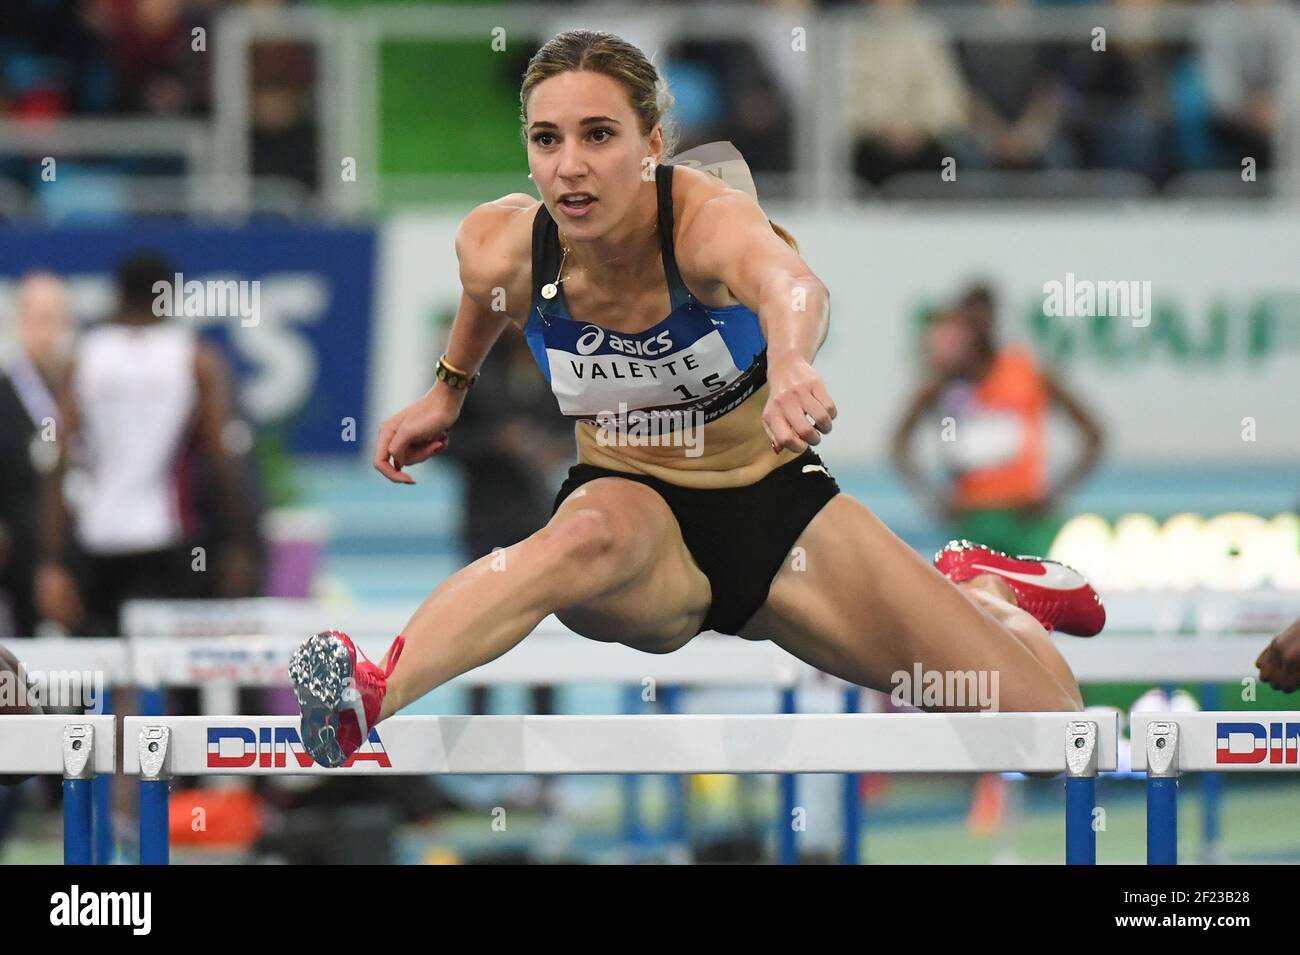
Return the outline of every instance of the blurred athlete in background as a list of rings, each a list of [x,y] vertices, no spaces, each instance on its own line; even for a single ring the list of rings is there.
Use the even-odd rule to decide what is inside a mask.
[[[35,576],[39,612],[77,635],[121,635],[120,608],[128,598],[176,598],[198,593],[193,574],[218,573],[223,595],[245,595],[254,589],[255,561],[249,546],[228,548],[221,564],[199,562],[185,542],[186,484],[181,466],[190,440],[197,437],[208,456],[219,487],[219,511],[226,528],[249,528],[234,462],[225,445],[225,432],[230,420],[230,375],[217,347],[200,341],[191,326],[155,313],[159,282],[170,288],[178,269],[156,255],[141,252],[124,262],[117,273],[119,300],[116,318],[88,329],[79,341],[61,403],[60,455],[45,488],[44,558]],[[70,453],[76,456],[80,480],[71,514],[62,490]]]
[[[892,447],[892,461],[909,485],[932,505],[949,536],[974,540],[1008,553],[1047,554],[1058,526],[1054,511],[1059,500],[1095,467],[1102,448],[1102,431],[1092,416],[1053,373],[1041,367],[1027,347],[997,342],[995,297],[986,285],[975,285],[964,293],[956,306],[933,317],[924,334],[928,378],[912,397],[895,432]],[[1049,413],[1059,406],[1079,431],[1083,444],[1078,456],[1054,485],[1049,485],[1046,463],[1046,442]],[[940,445],[951,478],[947,485],[937,487],[927,480],[912,454],[913,437],[923,419],[933,416],[942,423]]]

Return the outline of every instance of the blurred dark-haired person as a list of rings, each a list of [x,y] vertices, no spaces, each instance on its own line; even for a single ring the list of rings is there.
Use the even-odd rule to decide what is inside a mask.
[[[169,301],[178,270],[159,256],[142,252],[125,261],[118,270],[119,308],[114,318],[88,330],[78,345],[60,402],[63,422],[58,461],[45,490],[44,556],[36,579],[38,611],[71,631],[89,635],[120,635],[120,606],[131,598],[177,598],[203,591],[197,573],[218,573],[222,591],[243,595],[249,588],[247,577],[255,565],[244,547],[227,548],[227,560],[209,567],[209,554],[192,552],[185,543],[182,457],[192,435],[200,441],[222,488],[219,507],[228,527],[246,527],[237,477],[224,440],[230,417],[230,376],[221,354],[184,323],[167,318],[158,303]],[[71,514],[62,489],[70,454],[77,466]]]
[[[1211,115],[1211,125],[1222,151],[1224,168],[1240,169],[1243,158],[1253,158],[1259,171],[1271,170],[1278,160],[1274,153],[1278,126],[1286,120],[1286,90],[1294,90],[1299,79],[1293,51],[1299,18],[1294,5],[1274,0],[1214,3],[1198,20],[1199,62]]]
[[[1054,374],[1039,365],[1028,348],[1018,345],[998,345],[995,298],[987,286],[975,285],[965,292],[957,306],[932,318],[925,335],[929,376],[912,398],[896,430],[893,442],[893,463],[912,488],[930,501],[955,534],[1008,553],[1048,553],[1057,529],[1053,513],[1057,500],[1093,470],[1102,449],[1102,434],[1098,424]],[[1083,438],[1082,450],[1055,485],[1049,486],[1046,462],[1046,425],[1053,407],[1062,409]],[[950,478],[947,487],[933,487],[911,455],[912,437],[923,419],[932,413],[942,421],[941,446]]]
[[[948,34],[941,22],[921,10],[915,0],[870,0],[874,18],[852,34],[851,79],[847,93],[847,111],[854,140],[854,172],[860,178],[877,186],[895,174],[920,170],[937,173],[946,154],[969,137],[969,91]]]
[[[1063,130],[1065,91],[1059,76],[1060,55],[1047,44],[1021,33],[1032,13],[1028,0],[985,0],[985,22],[994,28],[994,34],[970,37],[959,44],[958,54],[970,92],[972,135],[976,148],[965,151],[961,161],[965,168],[990,168],[1013,171],[1071,168],[1078,164],[1077,153]]]
[[[64,283],[51,273],[37,272],[27,275],[18,283],[14,319],[16,349],[0,362],[0,636],[33,636],[38,621],[33,596],[38,540],[39,501],[42,476],[52,468],[57,452],[58,411],[56,395],[66,366],[66,352],[72,326]]]
[[[1257,659],[1255,664],[1259,669],[1261,679],[1276,690],[1289,693],[1300,689],[1300,620],[1297,620],[1274,638]]]

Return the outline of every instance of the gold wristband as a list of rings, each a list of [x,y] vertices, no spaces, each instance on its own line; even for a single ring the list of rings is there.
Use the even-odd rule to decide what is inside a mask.
[[[475,373],[472,377],[465,371],[458,369],[446,361],[445,354],[439,360],[435,368],[435,377],[454,389],[465,390],[472,386],[479,376]]]
[[[467,378],[470,377],[468,372],[460,369],[448,362],[445,354],[440,358],[440,362],[451,372]]]

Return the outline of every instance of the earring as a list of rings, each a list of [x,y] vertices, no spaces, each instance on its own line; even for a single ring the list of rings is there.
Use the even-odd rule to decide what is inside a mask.
[[[530,172],[527,176],[528,179],[531,180],[533,179],[533,176]]]

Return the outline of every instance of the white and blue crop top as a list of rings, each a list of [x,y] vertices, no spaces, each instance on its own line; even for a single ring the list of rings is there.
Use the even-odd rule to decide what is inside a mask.
[[[686,419],[706,423],[732,411],[766,382],[766,343],[757,314],[742,303],[715,309],[701,303],[684,285],[675,260],[673,240],[672,164],[661,164],[655,169],[662,257],[673,311],[655,326],[638,333],[615,332],[600,325],[575,321],[569,315],[561,282],[558,295],[549,300],[541,296],[542,286],[555,280],[561,260],[558,227],[543,203],[534,219],[532,253],[532,304],[523,333],[565,416],[589,422],[630,425],[642,416],[658,418],[659,426],[671,429]]]

